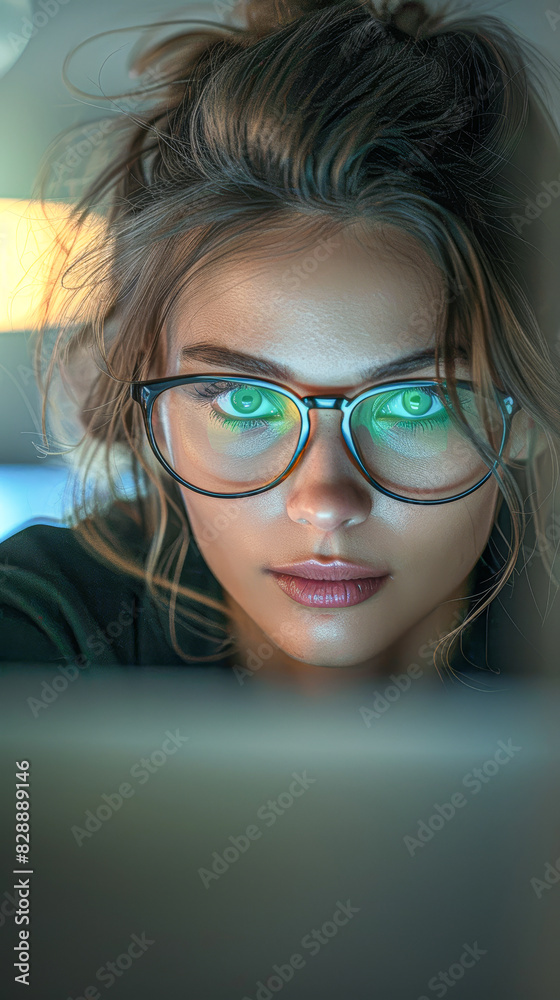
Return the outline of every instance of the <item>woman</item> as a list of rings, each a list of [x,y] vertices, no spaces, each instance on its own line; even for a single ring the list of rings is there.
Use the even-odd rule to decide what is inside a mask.
[[[73,527],[31,526],[4,542],[3,657],[84,666],[94,663],[217,664],[238,674],[322,684],[406,671],[414,662],[461,677],[545,670],[539,629],[554,578],[553,496],[560,425],[554,316],[543,308],[523,199],[535,190],[516,152],[536,136],[558,164],[558,135],[530,65],[534,53],[500,19],[445,9],[429,15],[423,5],[314,0],[270,4],[260,1],[237,5],[246,22],[178,34],[138,56],[134,72],[146,74],[147,109],[129,103],[106,134],[107,157],[74,209],[64,263],[54,276],[37,345],[37,360],[49,358],[43,385],[48,401],[77,396],[84,433],[80,457],[85,481],[94,459],[104,471],[97,481],[114,499],[108,508],[97,490],[76,497]],[[132,500],[119,496],[115,457],[128,457],[137,489]],[[45,336],[57,300],[57,342],[46,350]],[[60,285],[72,291],[60,318]]]

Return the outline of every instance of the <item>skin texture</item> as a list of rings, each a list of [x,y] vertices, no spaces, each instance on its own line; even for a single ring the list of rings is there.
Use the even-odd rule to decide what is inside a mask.
[[[471,574],[487,542],[495,517],[498,489],[493,477],[468,497],[448,504],[416,507],[384,496],[367,483],[346,452],[339,428],[340,413],[313,410],[310,415],[311,435],[306,452],[292,473],[274,489],[252,497],[231,500],[203,496],[181,487],[192,530],[205,561],[222,586],[234,620],[238,666],[261,664],[253,676],[294,682],[305,688],[333,686],[354,678],[403,671],[420,656],[426,671],[431,668],[425,645],[455,624],[470,589]],[[258,374],[239,367],[197,359],[180,362],[180,347],[205,341],[283,364],[294,374],[283,382],[300,395],[329,393],[352,396],[379,382],[435,375],[434,362],[397,376],[360,380],[360,372],[432,346],[444,296],[441,276],[425,252],[406,235],[394,233],[390,244],[373,235],[366,246],[347,229],[323,254],[313,258],[314,247],[266,260],[234,262],[177,301],[155,375],[218,373]],[[352,559],[385,569],[391,577],[380,592],[357,606],[332,610],[302,607],[285,594],[264,568],[318,556]],[[293,270],[311,257],[319,262],[314,270]],[[458,362],[458,375],[469,376],[464,362]],[[267,658],[258,655],[263,643],[267,645]],[[428,314],[434,323],[417,322]],[[209,533],[217,518],[222,527]]]

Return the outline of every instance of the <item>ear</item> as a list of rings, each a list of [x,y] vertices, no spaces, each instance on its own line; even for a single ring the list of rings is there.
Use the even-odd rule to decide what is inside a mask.
[[[546,440],[543,433],[539,429],[533,419],[523,409],[514,414],[510,427],[510,431],[504,452],[504,457],[507,462],[525,462],[532,456],[542,453],[546,448]]]

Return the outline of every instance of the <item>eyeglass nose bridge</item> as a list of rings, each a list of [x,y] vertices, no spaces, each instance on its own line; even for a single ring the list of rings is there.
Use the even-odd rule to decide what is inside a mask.
[[[301,460],[302,454],[306,451],[310,438],[310,431],[309,412],[312,409],[341,411],[342,417],[340,428],[344,445],[351,462],[371,485],[376,485],[360,459],[353,440],[349,424],[349,412],[352,407],[352,402],[343,396],[332,397],[328,396],[308,396],[301,399],[302,404],[308,409],[299,445],[293,460],[289,467],[289,472]]]
[[[312,396],[307,396],[301,401],[310,409],[326,409],[341,410],[345,409],[349,401],[344,397]]]

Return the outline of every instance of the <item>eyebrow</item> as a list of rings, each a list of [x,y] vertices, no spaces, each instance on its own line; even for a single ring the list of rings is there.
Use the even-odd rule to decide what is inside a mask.
[[[201,342],[180,350],[180,362],[197,361],[215,366],[220,366],[227,370],[243,369],[246,373],[265,378],[286,382],[298,382],[296,375],[290,368],[276,362],[208,342]],[[417,370],[435,361],[435,349],[425,349],[393,360],[384,364],[364,369],[358,374],[355,384],[370,380]],[[465,352],[460,351],[458,356],[466,358]]]

